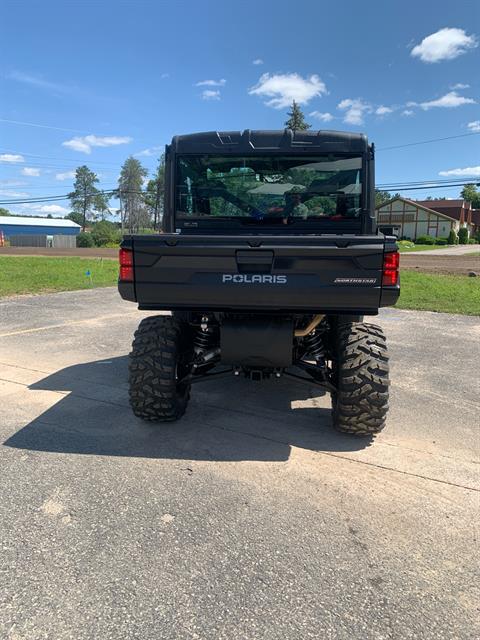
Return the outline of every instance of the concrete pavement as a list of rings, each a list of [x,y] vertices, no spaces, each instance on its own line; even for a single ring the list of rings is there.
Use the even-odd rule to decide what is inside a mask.
[[[392,358],[392,406],[386,430],[372,442],[336,434],[331,428],[328,395],[281,380],[258,383],[228,379],[197,386],[185,419],[175,425],[147,425],[133,417],[128,408],[126,358],[135,326],[145,314],[120,299],[112,288],[21,298],[0,301],[0,462],[3,480],[0,492],[0,636],[12,640],[118,638],[333,639],[478,638],[478,620],[478,439],[480,322],[478,318],[392,310],[383,311],[378,320],[386,330]]]

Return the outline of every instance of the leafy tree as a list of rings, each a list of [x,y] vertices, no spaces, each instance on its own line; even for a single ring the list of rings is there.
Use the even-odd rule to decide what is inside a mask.
[[[130,156],[123,165],[119,176],[117,194],[121,203],[121,215],[122,231],[126,226],[131,232],[136,232],[143,226],[148,226],[149,220],[149,212],[146,210],[144,194],[142,189],[144,180],[148,173],[147,169],[136,159]]]
[[[153,225],[154,229],[158,229],[160,221],[163,215],[163,203],[165,188],[165,157],[163,153],[159,160],[159,163],[154,178],[150,180],[147,185],[145,197],[145,202],[153,218]]]
[[[395,198],[401,197],[401,194],[397,193],[396,192],[393,196],[390,192],[378,190],[380,189],[375,189],[375,207],[378,207]]]
[[[115,224],[109,221],[102,220],[95,223],[92,230],[91,235],[96,246],[100,247],[112,243],[112,244],[117,243],[121,240],[121,235],[119,230]]]
[[[91,233],[87,232],[80,232],[76,237],[76,243],[77,247],[87,248],[96,246],[95,245],[95,244]]]
[[[467,244],[468,242],[468,230],[466,227],[462,227],[459,229],[458,238],[459,244]]]
[[[461,197],[465,200],[471,202],[473,208],[475,209],[480,208],[480,192],[477,188],[475,184],[465,184],[461,192]]]
[[[82,213],[78,212],[71,212],[64,218],[71,220],[77,224],[82,225],[83,221],[83,217]]]
[[[285,127],[294,131],[307,130],[311,128],[311,125],[305,122],[305,117],[299,105],[294,100],[292,104],[291,109],[288,113],[289,118],[285,123]]]
[[[0,216],[10,216],[12,215],[8,209],[1,207],[0,208]]]
[[[108,208],[106,196],[94,186],[99,182],[97,175],[93,172],[85,165],[76,168],[76,172],[74,186],[74,191],[68,195],[74,213],[81,214],[81,222],[83,231],[85,231],[86,224],[89,217],[94,219],[98,212],[103,212]]]

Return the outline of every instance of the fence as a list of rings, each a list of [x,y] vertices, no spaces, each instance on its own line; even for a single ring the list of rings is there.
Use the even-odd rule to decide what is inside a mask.
[[[76,236],[70,235],[56,235],[28,234],[22,234],[20,235],[14,235],[10,236],[10,246],[15,247],[41,247],[64,248],[76,248]]]

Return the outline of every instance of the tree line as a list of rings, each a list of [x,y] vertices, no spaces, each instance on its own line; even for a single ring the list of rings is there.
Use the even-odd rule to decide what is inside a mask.
[[[159,161],[153,177],[146,182],[148,171],[139,160],[131,156],[125,161],[121,169],[117,188],[110,191],[101,190],[97,187],[99,180],[97,174],[84,165],[76,168],[73,190],[68,196],[72,211],[67,217],[82,226],[82,232],[92,223],[105,220],[111,215],[119,215],[121,230],[134,233],[143,228],[159,229],[163,212],[163,200],[165,184],[165,162],[163,154]],[[112,198],[119,199],[120,209],[112,211],[108,204]]]

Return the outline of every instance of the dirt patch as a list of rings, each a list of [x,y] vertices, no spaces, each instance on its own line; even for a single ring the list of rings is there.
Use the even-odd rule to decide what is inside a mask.
[[[424,255],[415,254],[415,255],[402,254],[400,260],[401,270],[416,270],[422,272],[434,274],[467,275],[471,271],[475,271],[480,277],[480,256],[470,255],[447,256],[431,255],[426,254]]]
[[[114,248],[57,248],[35,247],[0,247],[0,256],[28,256],[65,257],[82,257],[87,258],[98,257],[118,259],[118,249]]]

